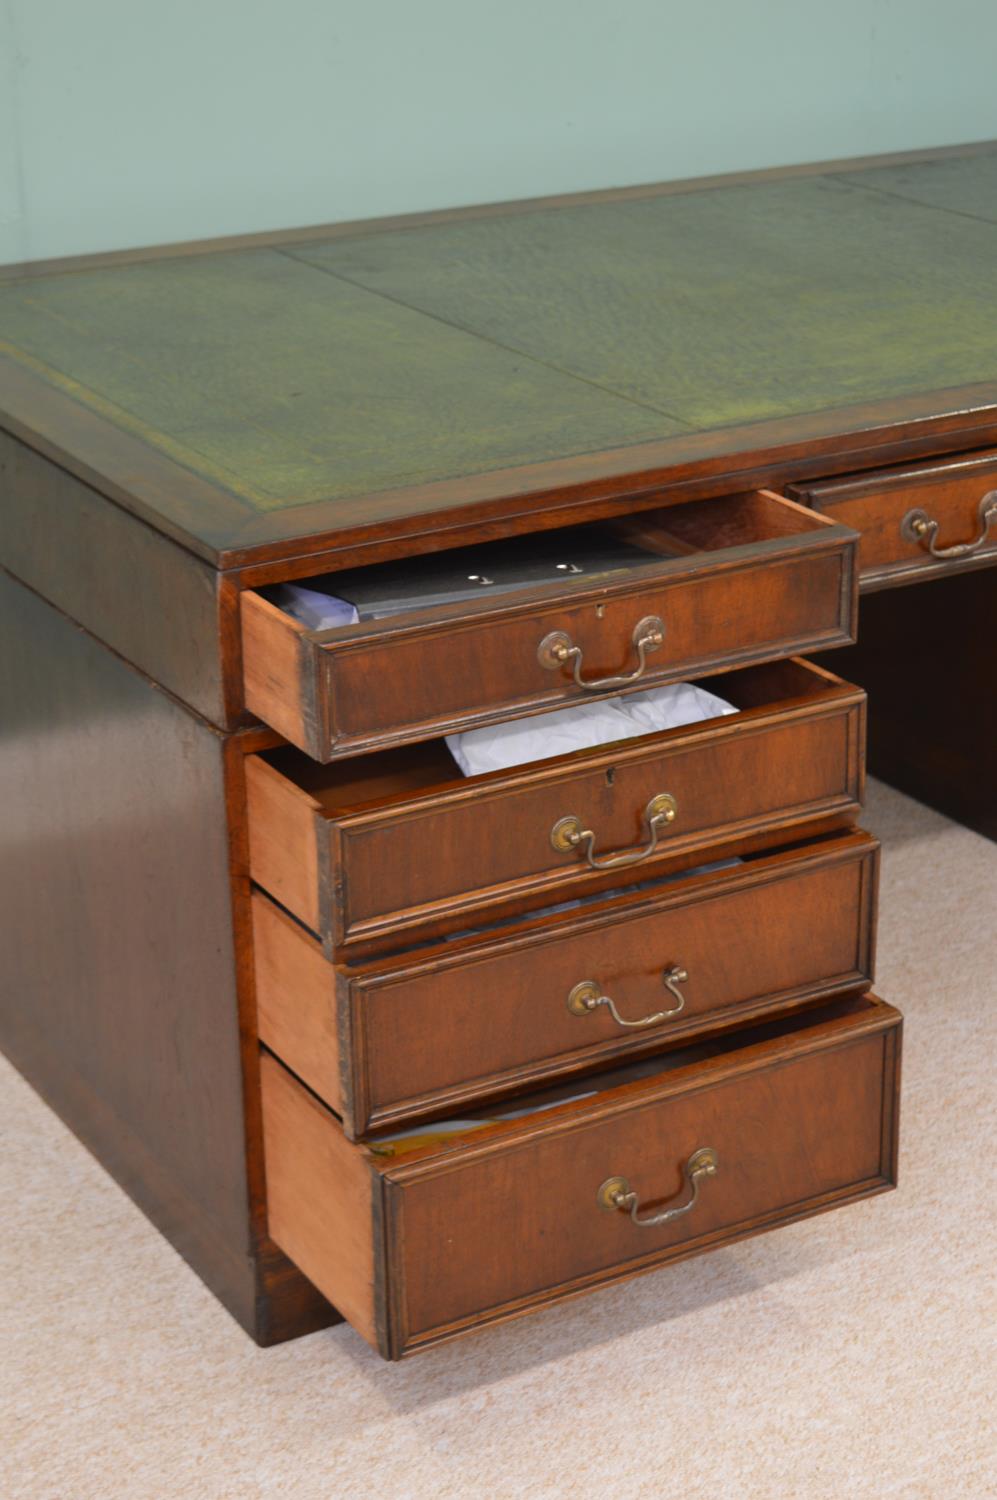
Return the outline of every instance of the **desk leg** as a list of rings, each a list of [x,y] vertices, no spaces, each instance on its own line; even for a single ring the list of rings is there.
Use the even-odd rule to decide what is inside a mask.
[[[997,840],[997,568],[988,568],[909,586],[881,591],[863,597],[860,609],[859,644],[825,656],[827,668],[864,687],[869,694],[869,772],[904,792],[991,839]]]

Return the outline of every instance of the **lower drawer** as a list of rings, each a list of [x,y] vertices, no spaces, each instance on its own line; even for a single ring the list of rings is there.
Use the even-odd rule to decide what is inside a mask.
[[[261,1057],[269,1232],[276,1243],[385,1357],[396,1358],[481,1326],[890,1187],[895,1179],[901,1017],[881,1000],[855,997],[599,1076],[600,1092],[566,1102],[564,1088],[517,1104],[537,1111],[430,1142],[351,1144],[330,1112],[273,1058]]]
[[[252,896],[259,1038],[341,1116],[348,1136],[449,1111],[578,1070],[604,1066],[684,1037],[849,990],[863,989],[871,982],[878,846],[870,835],[857,831],[774,854],[755,856],[716,871],[661,881],[610,900],[600,899],[551,916],[494,928],[479,935],[361,964],[335,966],[324,957],[320,943],[259,891]]]

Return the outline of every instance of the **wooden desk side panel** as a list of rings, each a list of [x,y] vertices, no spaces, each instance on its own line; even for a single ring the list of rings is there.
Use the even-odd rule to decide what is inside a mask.
[[[0,569],[0,1040],[13,1061],[242,1323],[252,1331],[257,1317],[256,1274],[251,1255],[221,737]]]
[[[234,720],[223,689],[221,608],[218,579],[214,569],[4,431],[0,430],[0,564],[210,721],[224,727]]]

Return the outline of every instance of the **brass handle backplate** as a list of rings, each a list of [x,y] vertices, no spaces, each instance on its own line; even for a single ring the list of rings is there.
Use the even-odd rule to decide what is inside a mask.
[[[637,668],[629,674],[586,680],[581,677],[583,652],[564,631],[549,632],[540,642],[537,652],[539,663],[547,670],[556,670],[570,664],[572,668],[574,681],[582,690],[597,691],[626,686],[639,680],[645,672],[648,655],[660,647],[664,640],[665,626],[659,617],[647,616],[634,626],[631,639],[637,653]]]
[[[594,852],[595,832],[584,827],[581,819],[574,815],[566,815],[556,822],[550,833],[550,843],[557,852],[563,853],[584,848],[585,857],[590,867],[597,870],[610,870],[638,864],[651,856],[657,848],[660,832],[677,817],[677,802],[670,793],[659,793],[648,802],[643,814],[649,840],[644,848],[628,853],[597,858]]]
[[[972,556],[982,548],[987,541],[991,526],[997,525],[997,490],[993,490],[982,496],[978,509],[980,532],[973,541],[940,548],[936,545],[939,528],[939,522],[922,509],[912,509],[903,517],[900,528],[903,539],[920,544],[932,557],[941,560],[954,560]]]
[[[597,1192],[597,1205],[607,1212],[626,1211],[633,1223],[641,1227],[651,1227],[663,1225],[691,1211],[697,1203],[701,1181],[718,1173],[719,1163],[716,1151],[709,1147],[700,1147],[690,1156],[683,1169],[690,1191],[686,1200],[652,1215],[639,1217],[639,1199],[626,1177],[613,1176],[602,1183]]]
[[[688,980],[688,973],[684,968],[674,965],[662,973],[662,981],[679,1003],[670,1008],[633,1020],[627,1020],[621,1016],[612,998],[602,993],[599,986],[590,980],[583,981],[573,987],[567,998],[567,1008],[574,1016],[585,1016],[603,1007],[607,1008],[614,1021],[621,1027],[636,1028],[651,1026],[680,1013],[685,1007],[685,998],[678,986]]]

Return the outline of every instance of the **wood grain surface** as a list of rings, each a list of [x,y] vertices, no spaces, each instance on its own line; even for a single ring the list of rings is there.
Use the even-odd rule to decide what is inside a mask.
[[[0,1039],[11,1058],[247,1328],[256,1326],[256,1280],[251,1254],[221,736],[0,569],[0,952]]]
[[[250,856],[253,878],[323,939],[328,955],[444,932],[683,867],[710,857],[707,851],[768,847],[855,820],[862,798],[865,702],[863,693],[802,663],[786,662],[730,675],[720,686],[743,712],[476,777],[460,778],[445,746],[436,743],[322,767],[290,748],[248,757]],[[639,849],[648,842],[644,813],[650,799],[665,791],[675,797],[677,812],[648,858],[621,871],[591,869],[580,849],[554,850],[549,835],[558,819],[575,814],[594,832],[597,859]]]
[[[663,639],[647,657],[636,689],[853,640],[857,600],[856,535],[784,497],[765,491],[628,516],[613,525],[648,549],[648,564],[571,584],[546,584],[474,602],[442,605],[326,631],[307,631],[248,590],[242,631],[247,706],[317,760],[324,761],[487,724],[588,699],[601,679],[630,675],[637,667],[633,630],[646,616],[663,620]],[[545,668],[538,659],[538,647],[551,631],[563,632],[582,650],[585,688],[577,686],[569,667]]]
[[[223,643],[216,571],[69,473],[52,464],[27,445],[0,430],[0,566],[53,602],[113,649],[212,722],[224,728],[234,719],[223,684]],[[236,699],[241,702],[242,684],[236,683]]]
[[[849,1000],[602,1075],[600,1093],[529,1115],[391,1158],[346,1141],[338,1121],[272,1058],[264,1059],[264,1105],[274,1238],[384,1355],[394,1358],[477,1327],[890,1187],[895,1181],[900,1018],[888,1005],[867,997]],[[599,1210],[596,1193],[604,1179],[620,1174],[632,1182],[646,1214],[689,1196],[682,1168],[693,1152],[706,1145],[717,1151],[721,1168],[690,1213],[658,1227],[638,1228],[623,1212]]]
[[[984,529],[979,511],[984,497],[997,497],[997,451],[983,450],[955,459],[874,470],[868,473],[791,486],[791,493],[803,503],[855,529],[860,535],[859,556],[860,583],[864,590],[910,582],[927,575],[940,577],[997,561],[997,522]],[[973,552],[965,558],[936,558],[920,539],[907,535],[903,529],[904,518],[915,508],[938,523],[936,547],[944,551],[958,544],[971,544]]]
[[[523,922],[363,965],[332,965],[315,939],[258,891],[253,898],[260,1039],[341,1117],[349,1138],[434,1114],[459,1112],[470,1104],[676,1042],[872,981],[878,853],[876,841],[864,833],[852,833],[644,888],[543,919]],[[603,1008],[578,1016],[565,1003],[574,985],[593,980],[631,1022],[677,1005],[662,976],[677,964],[688,974],[680,986],[683,1008],[652,1026],[627,1031]]]

